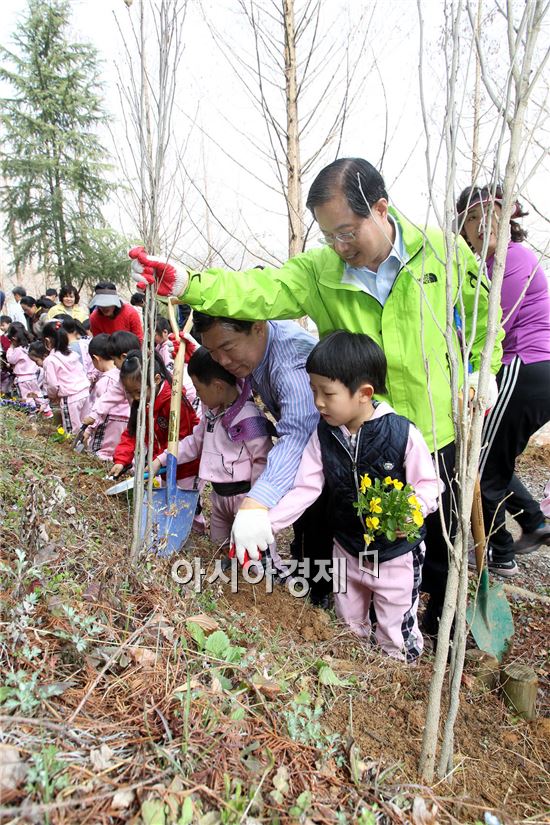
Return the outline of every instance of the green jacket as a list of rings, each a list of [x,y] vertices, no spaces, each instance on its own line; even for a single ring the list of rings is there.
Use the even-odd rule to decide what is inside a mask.
[[[237,272],[214,269],[190,274],[190,283],[180,299],[195,308],[214,316],[223,316],[249,320],[294,319],[307,315],[316,323],[321,337],[340,329],[368,334],[383,348],[388,364],[386,401],[400,414],[408,418],[420,429],[430,449],[441,448],[454,440],[449,366],[444,332],[446,324],[446,297],[443,235],[440,230],[428,228],[424,233],[392,209],[391,214],[399,220],[408,260],[399,272],[384,307],[373,297],[353,285],[341,283],[345,265],[332,248],[326,247],[315,249],[293,257],[280,268]],[[488,306],[488,285],[484,275],[480,275],[477,261],[463,240],[459,238],[453,276],[454,303],[458,301],[460,283],[464,309],[467,341],[470,334],[477,279],[482,277],[475,339],[471,356],[472,369],[477,371],[486,333]],[[492,369],[495,374],[500,366],[504,332],[500,329],[492,358]],[[428,392],[428,372],[434,408],[435,438]],[[460,347],[455,333],[455,347]]]

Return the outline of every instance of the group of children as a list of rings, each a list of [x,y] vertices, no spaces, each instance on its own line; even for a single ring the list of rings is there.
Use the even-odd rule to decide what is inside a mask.
[[[423,534],[412,544],[398,534],[394,541],[379,538],[367,549],[378,554],[377,575],[364,566],[365,524],[354,508],[362,477],[379,478],[390,475],[412,485],[423,517],[437,508],[439,485],[429,450],[417,428],[373,396],[385,390],[386,362],[382,350],[366,335],[336,332],[314,346],[306,365],[320,421],[304,453],[293,488],[269,513],[275,532],[293,523],[326,487],[334,536],[334,558],[346,561],[346,583],[335,594],[336,614],[360,635],[374,638],[383,651],[396,658],[413,662],[423,648],[416,616],[423,554]],[[142,357],[137,336],[123,331],[88,338],[80,323],[71,318],[58,318],[45,325],[42,339],[32,342],[22,324],[1,322],[6,365],[11,369],[20,396],[48,418],[52,415],[50,404],[59,405],[66,433],[81,433],[87,448],[100,459],[111,462],[111,474],[115,476],[132,466],[136,445],[136,425],[143,374]],[[186,388],[182,391],[177,484],[187,489],[209,481],[211,488],[210,536],[219,545],[228,540],[235,515],[251,487],[265,467],[275,429],[253,400],[248,381],[239,382],[210,356],[208,351],[191,343],[187,347]],[[162,318],[157,326],[154,389],[147,388],[146,404],[153,405],[153,432],[145,435],[153,439],[154,472],[166,463],[172,362],[168,323]],[[270,549],[277,566],[280,562],[274,545]]]

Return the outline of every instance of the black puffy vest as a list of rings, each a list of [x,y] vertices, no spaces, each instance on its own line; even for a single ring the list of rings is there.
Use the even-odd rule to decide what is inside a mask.
[[[404,462],[410,423],[407,419],[394,413],[389,413],[365,422],[358,431],[354,457],[339,427],[332,427],[321,419],[318,428],[324,475],[329,498],[329,517],[335,539],[348,553],[357,556],[365,550],[364,534],[366,529],[353,504],[357,502],[360,479],[366,472],[373,480],[378,477],[381,481],[388,475],[406,484]],[[385,537],[378,537],[369,546],[368,551],[378,550],[378,563],[390,560],[408,552],[423,539],[411,543],[401,537],[390,543]]]

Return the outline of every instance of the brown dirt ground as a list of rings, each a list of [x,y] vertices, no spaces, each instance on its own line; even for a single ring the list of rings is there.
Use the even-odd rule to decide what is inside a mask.
[[[406,791],[418,783],[417,766],[424,721],[424,708],[431,672],[431,657],[426,654],[417,668],[407,668],[369,651],[336,622],[333,615],[312,607],[306,600],[294,598],[280,584],[268,595],[263,584],[241,586],[237,593],[213,583],[207,592],[213,596],[212,615],[225,617],[233,629],[249,635],[248,652],[257,656],[256,666],[290,686],[266,711],[281,726],[280,713],[296,690],[317,689],[315,662],[322,659],[343,679],[352,679],[353,689],[325,688],[326,702],[323,723],[328,729],[354,739],[364,759],[377,763],[377,772],[390,771],[392,784]],[[431,790],[449,815],[440,821],[473,822],[485,810],[497,811],[503,822],[549,822],[542,810],[549,810],[550,721],[548,715],[548,606],[518,598],[512,601],[517,631],[512,654],[535,667],[541,679],[540,706],[545,714],[533,723],[520,722],[508,713],[497,695],[479,690],[472,679],[465,682],[455,739],[455,765],[452,784],[440,783]],[[23,455],[3,457],[15,475],[30,464],[36,469],[53,468],[65,484],[78,511],[61,524],[49,523],[52,564],[67,551],[59,543],[72,517],[75,525],[75,547],[70,548],[72,574],[82,587],[83,600],[100,607],[112,622],[114,638],[123,624],[124,616],[144,617],[159,605],[173,623],[197,610],[191,591],[170,595],[162,584],[169,578],[170,562],[153,561],[149,585],[135,582],[136,591],[122,595],[119,586],[122,575],[133,582],[127,563],[130,516],[126,502],[105,497],[103,490],[109,484],[84,471],[98,467],[91,459],[73,454],[68,444],[54,445],[40,437],[48,428],[39,428],[23,419],[20,429],[29,436],[30,450]],[[136,719],[128,729],[128,742],[145,734],[163,737],[162,719],[144,715],[144,690],[153,705],[156,695],[170,725],[174,721],[161,701],[168,681],[173,685],[185,681],[185,661],[167,664],[164,672],[148,673],[143,667],[129,668],[121,680],[118,672],[87,722],[107,739],[121,723],[116,717]],[[78,684],[49,705],[61,719],[75,706],[98,671],[92,661],[75,678]],[[522,477],[550,475],[550,449],[528,451],[519,466]],[[217,551],[205,537],[192,536],[185,553],[211,560]],[[50,665],[53,678],[58,677],[59,655],[52,649]],[[3,558],[10,558],[10,536],[4,534]],[[538,564],[534,554],[521,563],[527,570]],[[58,822],[83,822],[65,815]],[[548,572],[537,588],[549,586]],[[530,579],[526,576],[517,583],[528,588]],[[243,747],[243,732],[233,746]],[[111,821],[104,815],[89,822]],[[131,778],[130,765],[124,775]]]

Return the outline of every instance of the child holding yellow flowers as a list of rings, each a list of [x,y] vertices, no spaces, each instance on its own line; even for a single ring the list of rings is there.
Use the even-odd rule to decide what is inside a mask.
[[[436,510],[439,486],[430,452],[420,432],[405,418],[396,414],[388,403],[374,400],[373,395],[386,393],[386,359],[382,350],[369,336],[338,331],[328,336],[311,351],[306,363],[315,402],[321,419],[306,448],[295,481],[295,486],[270,512],[273,529],[278,530],[291,524],[327,487],[329,514],[334,534],[333,560],[340,560],[333,568],[333,585],[336,614],[358,635],[375,641],[385,654],[411,663],[422,653],[423,642],[417,621],[419,590],[424,552],[424,516]]]

